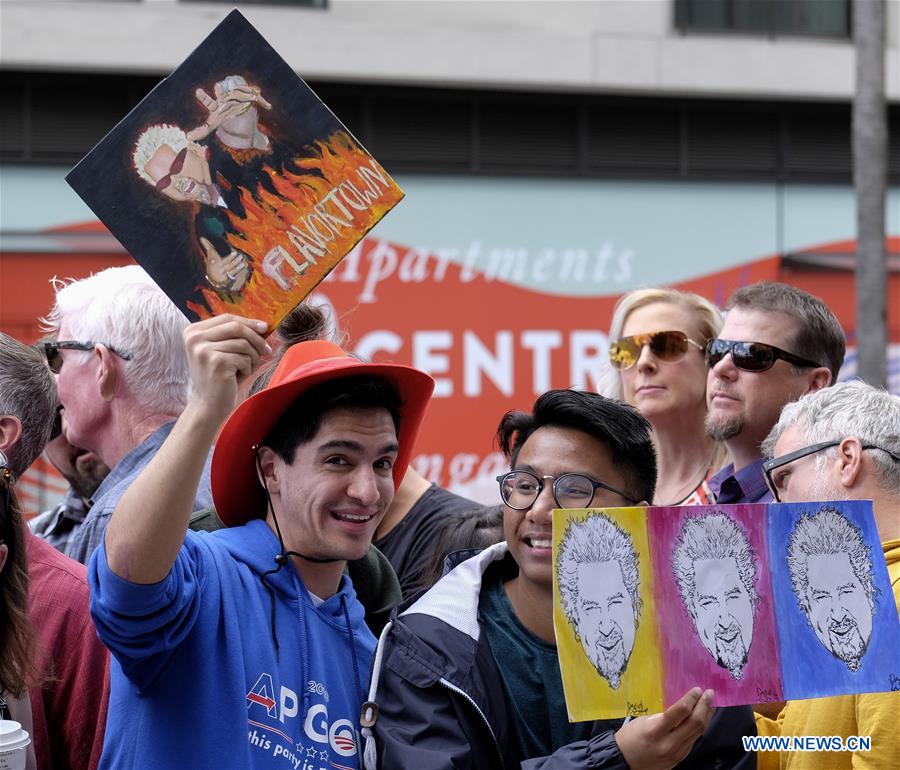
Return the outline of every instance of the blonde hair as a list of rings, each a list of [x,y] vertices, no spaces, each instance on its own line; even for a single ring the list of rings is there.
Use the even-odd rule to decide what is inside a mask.
[[[609,331],[610,344],[620,338],[625,324],[631,313],[640,308],[657,303],[666,303],[684,308],[691,314],[695,327],[690,337],[703,346],[710,339],[717,337],[723,325],[723,314],[716,305],[707,299],[693,292],[686,292],[670,288],[642,288],[624,294],[616,303]],[[623,401],[623,393],[620,372],[605,359],[602,364],[598,379],[598,390],[602,395]],[[730,461],[726,447],[721,442],[717,442],[717,449],[711,467],[718,468]]]
[[[168,124],[158,124],[146,128],[137,139],[132,157],[134,166],[140,177],[150,184],[155,186],[156,182],[146,171],[146,165],[161,146],[169,146],[176,154],[189,145],[189,141],[185,132],[176,126]]]

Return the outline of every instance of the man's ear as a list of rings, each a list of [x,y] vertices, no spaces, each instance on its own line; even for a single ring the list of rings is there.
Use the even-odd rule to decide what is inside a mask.
[[[20,440],[22,433],[22,424],[18,417],[11,415],[2,415],[0,418],[0,450],[4,451],[7,455],[11,454],[12,447]]]
[[[859,437],[851,436],[843,439],[837,449],[837,461],[839,465],[839,481],[843,487],[850,489],[858,482],[863,462],[863,450]]]
[[[7,559],[9,550],[7,544],[0,544],[0,573],[2,573],[5,563]]]
[[[280,491],[280,481],[276,470],[279,458],[276,452],[269,447],[262,446],[257,449],[257,463],[256,467],[258,479],[261,485],[267,488],[270,495]]]
[[[831,371],[826,367],[817,367],[807,374],[808,382],[807,392],[813,392],[829,386],[831,383]]]
[[[115,397],[117,384],[119,376],[118,362],[116,356],[109,351],[105,346],[100,345],[95,347],[94,354],[98,358],[97,383],[101,397],[106,401],[110,401]]]
[[[639,507],[648,507],[651,505],[647,501],[643,500],[635,504]]]

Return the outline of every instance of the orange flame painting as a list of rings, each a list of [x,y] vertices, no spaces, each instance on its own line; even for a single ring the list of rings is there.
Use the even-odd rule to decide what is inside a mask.
[[[286,171],[280,174],[267,167],[266,171],[279,195],[274,195],[260,186],[254,193],[241,188],[240,197],[247,216],[242,218],[230,211],[229,218],[236,232],[228,235],[229,244],[249,257],[252,275],[234,301],[208,288],[200,289],[206,305],[188,301],[188,307],[202,319],[228,312],[269,321],[271,328],[306,296],[403,196],[403,192],[372,157],[345,132],[337,131],[329,139],[315,142],[316,151],[311,157],[295,159],[295,166],[319,173],[299,176]]]
[[[331,111],[237,10],[231,12],[170,75],[157,85],[66,177],[70,185],[188,318],[195,320],[230,313],[262,319],[273,329],[403,197],[403,192]]]

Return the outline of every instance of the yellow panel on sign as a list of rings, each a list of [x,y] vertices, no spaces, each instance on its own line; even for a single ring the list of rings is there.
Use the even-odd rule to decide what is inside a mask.
[[[553,511],[554,625],[566,701],[570,722],[655,713],[663,710],[662,672],[653,595],[653,576],[646,526],[646,507]]]

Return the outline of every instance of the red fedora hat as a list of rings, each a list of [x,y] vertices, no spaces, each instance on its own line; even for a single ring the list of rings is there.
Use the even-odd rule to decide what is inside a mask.
[[[257,475],[255,449],[263,441],[278,420],[297,398],[312,387],[327,381],[354,375],[378,377],[390,382],[398,391],[401,399],[398,455],[392,470],[395,488],[401,483],[412,454],[415,439],[434,386],[433,378],[421,371],[405,365],[367,363],[352,356],[330,341],[316,340],[296,344],[287,349],[266,387],[240,404],[226,421],[216,442],[211,467],[211,486],[216,513],[227,526],[236,526],[266,515],[265,495]]]

